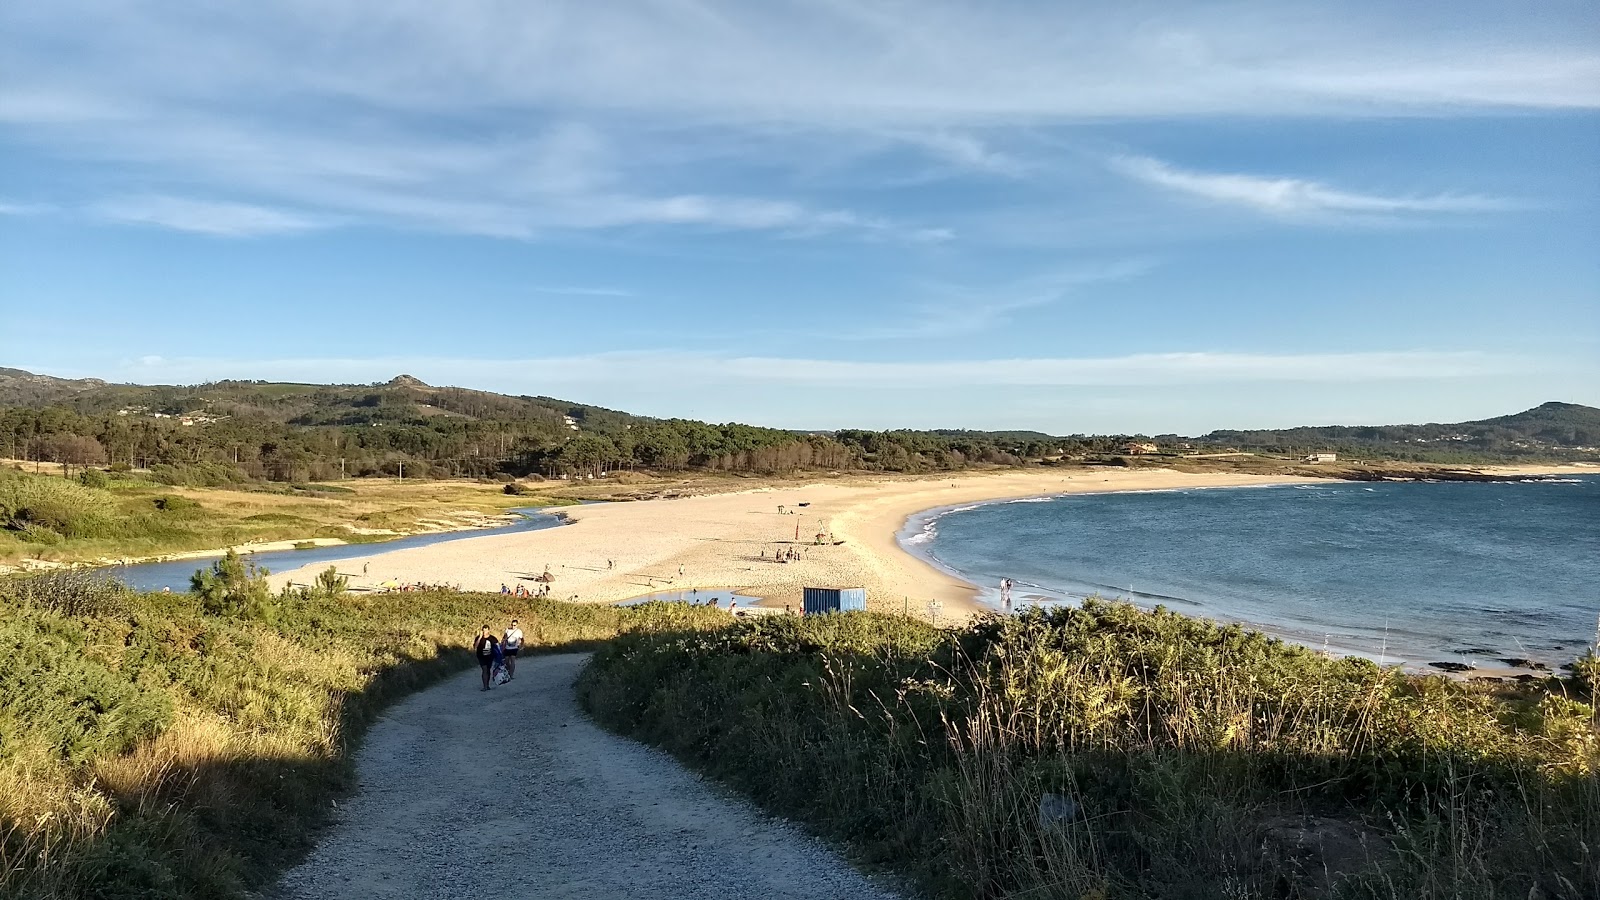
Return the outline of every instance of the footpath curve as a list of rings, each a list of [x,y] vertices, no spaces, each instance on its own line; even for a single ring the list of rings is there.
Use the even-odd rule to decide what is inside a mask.
[[[481,693],[476,668],[405,700],[369,730],[357,758],[359,788],[306,861],[285,876],[274,895],[284,898],[547,898],[688,900],[703,897],[786,900],[895,900],[899,895],[859,874],[835,854],[787,822],[770,819],[679,766],[664,753],[604,732],[582,715],[572,697],[572,684],[586,657],[572,654],[520,659],[516,681]]]

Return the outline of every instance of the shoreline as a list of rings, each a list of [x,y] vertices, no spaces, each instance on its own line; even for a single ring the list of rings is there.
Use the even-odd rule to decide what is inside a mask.
[[[671,499],[568,507],[562,510],[571,524],[562,528],[499,535],[349,558],[339,564],[354,588],[374,588],[385,582],[460,584],[465,590],[494,591],[520,583],[535,590],[544,571],[552,575],[551,598],[611,604],[662,590],[733,589],[774,606],[799,605],[803,586],[866,587],[870,609],[929,617],[928,601],[941,602],[940,621],[959,621],[984,611],[977,587],[934,567],[899,545],[898,534],[911,517],[938,507],[1067,493],[1293,484],[1328,480],[1301,476],[1186,473],[1165,469],[1081,469],[963,474],[916,478],[859,477]],[[307,567],[271,575],[275,588],[288,581],[305,582],[316,574]],[[777,562],[776,554],[795,553],[794,562]],[[365,563],[371,574],[358,575]]]
[[[133,557],[103,557],[85,560],[62,561],[25,558],[15,563],[0,563],[0,577],[13,574],[27,574],[61,570],[86,570],[109,569],[131,566],[221,558],[231,551],[247,557],[254,554],[342,546],[371,546],[377,548],[392,542],[412,537],[491,530],[515,524],[519,514],[508,513],[504,515],[479,515],[476,522],[457,516],[458,524],[409,532],[375,529],[350,528],[351,536],[383,536],[377,540],[350,540],[332,537],[312,537],[249,541],[224,547]]]

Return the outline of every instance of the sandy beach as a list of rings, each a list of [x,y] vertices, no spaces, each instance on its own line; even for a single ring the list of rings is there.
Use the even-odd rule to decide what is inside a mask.
[[[351,559],[337,563],[354,588],[376,588],[387,582],[461,585],[466,590],[498,591],[501,585],[539,587],[535,579],[547,570],[554,576],[551,597],[582,602],[617,602],[657,591],[734,589],[773,604],[799,606],[803,586],[866,587],[871,608],[927,614],[929,600],[942,602],[941,616],[952,620],[979,610],[974,587],[933,568],[900,547],[895,536],[911,515],[936,507],[1050,494],[1283,484],[1313,480],[1292,477],[1111,469],[1103,471],[1032,471],[906,479],[857,478],[669,500],[601,504],[561,509],[573,524],[564,527],[490,536]],[[272,575],[273,584],[310,582],[322,566],[314,565]],[[797,547],[798,561],[778,563],[777,552]]]

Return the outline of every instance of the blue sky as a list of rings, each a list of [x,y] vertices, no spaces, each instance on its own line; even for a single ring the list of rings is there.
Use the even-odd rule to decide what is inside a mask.
[[[267,2],[251,4],[24,0],[0,6],[0,365],[121,381],[189,383],[221,377],[370,382],[406,372],[433,383],[556,396],[648,414],[792,426],[1033,428],[1055,432],[1200,432],[1217,427],[1475,419],[1558,399],[1600,406],[1600,6],[1584,2],[1458,4],[787,2]]]

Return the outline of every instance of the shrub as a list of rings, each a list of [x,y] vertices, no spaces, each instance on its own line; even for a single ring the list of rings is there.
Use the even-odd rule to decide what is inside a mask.
[[[464,643],[479,623],[513,614],[524,622],[528,649],[587,648],[624,630],[665,629],[681,631],[727,621],[726,613],[658,603],[628,610],[449,592],[364,597],[308,598],[282,607],[274,622],[208,615],[189,595],[132,594],[121,613],[72,617],[16,600],[12,586],[0,585],[0,898],[243,898],[268,894],[276,873],[302,853],[338,798],[353,785],[351,759],[365,728],[396,699],[474,665]]]
[[[79,483],[86,487],[102,489],[109,487],[110,480],[105,472],[98,469],[86,467],[79,472],[77,476]]]
[[[1591,707],[1536,688],[1503,696],[1438,677],[1409,677],[1359,659],[1333,659],[1239,628],[1091,600],[1082,608],[985,621],[951,634],[896,618],[863,613],[749,621],[715,633],[626,635],[598,652],[578,683],[580,702],[605,725],[658,746],[751,794],[761,804],[850,843],[866,859],[903,868],[936,897],[1284,897],[1499,898],[1600,896],[1592,849],[1600,835],[1600,743]],[[1318,829],[1346,835],[1354,851],[1339,860],[1302,846]],[[1043,822],[1039,811],[1070,811]]]
[[[112,516],[114,504],[110,494],[66,479],[12,472],[0,473],[0,528],[26,532],[44,529],[64,537],[98,537],[112,534],[117,530]]]
[[[273,604],[272,597],[266,578],[268,571],[242,559],[236,551],[231,549],[208,569],[197,570],[191,578],[191,592],[198,595],[203,609],[211,615],[262,618],[271,616]]]
[[[531,489],[527,486],[516,482],[506,483],[503,489],[504,494],[515,496],[521,496],[531,493]]]
[[[0,604],[33,607],[70,617],[121,615],[131,593],[125,585],[97,571],[80,569],[59,569],[51,571],[0,578]]]
[[[176,496],[163,496],[152,499],[152,503],[157,510],[170,513],[189,512],[196,512],[203,508],[199,502],[187,498]]]
[[[331,599],[345,593],[348,586],[348,578],[339,574],[336,566],[330,566],[318,574],[314,589],[320,596]]]
[[[49,617],[30,620],[14,619],[0,623],[0,698],[0,748],[39,742],[68,763],[77,764],[91,758],[120,754],[139,741],[156,735],[172,720],[172,703],[163,693],[134,685],[100,662],[86,656],[81,633],[69,628],[57,628]]]

